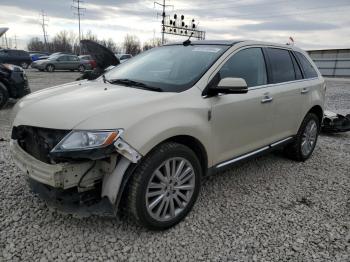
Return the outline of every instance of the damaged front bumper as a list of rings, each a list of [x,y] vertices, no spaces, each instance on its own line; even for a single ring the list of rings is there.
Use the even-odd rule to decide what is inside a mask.
[[[26,176],[28,180],[38,182],[46,186],[47,189],[59,190],[61,200],[62,194],[71,192],[73,189],[79,193],[85,193],[93,190],[98,192],[100,199],[108,199],[116,211],[122,193],[123,185],[125,185],[125,174],[131,164],[136,164],[142,157],[137,151],[120,138],[114,143],[116,150],[108,158],[97,160],[87,160],[67,162],[54,164],[49,164],[41,161],[32,156],[22,149],[17,140],[11,139],[10,146],[14,162]],[[45,196],[50,196],[54,197],[58,194],[45,194]]]
[[[350,114],[346,115],[346,116],[329,111],[325,111],[322,126],[322,131],[326,133],[337,133],[350,131]]]

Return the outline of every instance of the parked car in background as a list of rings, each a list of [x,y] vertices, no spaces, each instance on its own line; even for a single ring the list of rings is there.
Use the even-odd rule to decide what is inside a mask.
[[[191,210],[198,196],[203,177],[231,167],[236,163],[281,148],[290,159],[302,162],[311,157],[316,145],[323,117],[326,88],[325,81],[306,52],[294,46],[254,41],[188,41],[171,44],[149,50],[107,72],[95,81],[87,81],[46,89],[25,98],[18,105],[12,131],[11,146],[14,161],[28,179],[41,188],[43,194],[57,200],[70,198],[80,204],[88,190],[102,199],[108,200],[117,213],[119,203],[123,203],[123,210],[129,213],[140,224],[152,229],[166,229],[181,221]],[[76,198],[72,197],[73,192],[81,196]]]
[[[47,52],[32,52],[30,51],[29,53],[32,60],[34,63],[34,61],[48,58],[48,56],[51,54]]]
[[[89,55],[82,55],[78,57],[82,60],[85,60],[89,62],[91,66],[91,70],[92,69],[96,68],[96,64],[97,65],[95,60]]]
[[[21,67],[9,64],[0,64],[0,109],[5,105],[9,98],[20,98],[30,93],[30,89],[28,83],[27,77],[25,71]]]
[[[24,51],[25,50],[7,49],[0,49],[0,63],[6,63],[15,65],[20,66],[25,69],[27,69],[32,62],[32,60],[28,52]]]
[[[122,63],[133,57],[131,54],[116,54],[116,56],[119,60],[121,64]]]
[[[56,55],[52,55],[46,59],[42,60],[38,60],[32,63],[32,68],[36,68],[40,71],[45,71],[52,72],[56,70],[68,70],[73,71],[77,70],[81,72],[83,72],[88,69],[89,70],[92,68],[90,62],[87,60],[83,60],[79,58],[79,57],[75,55],[57,54]]]

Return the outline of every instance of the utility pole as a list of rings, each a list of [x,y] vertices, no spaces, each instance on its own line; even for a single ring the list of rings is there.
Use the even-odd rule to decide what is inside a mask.
[[[14,49],[17,49],[17,35],[15,33],[14,37],[15,41],[15,45]]]
[[[161,6],[162,8],[162,15],[161,13],[162,21],[162,26],[161,30],[162,38],[162,44],[166,43],[165,42],[165,36],[164,38],[165,33],[165,29],[164,24],[165,24],[165,20],[167,16],[165,12],[166,12],[166,8],[169,7],[174,7],[171,5],[166,5],[166,0],[163,0],[163,3],[162,4],[157,2],[154,2],[154,6],[157,5]],[[158,13],[157,16],[159,15]]]
[[[81,22],[81,16],[83,15],[83,11],[87,10],[86,9],[81,7],[81,3],[83,3],[83,1],[81,0],[73,0],[73,3],[72,8],[77,12],[73,13],[78,16],[79,32],[79,43],[80,45],[81,37],[81,25],[80,20]]]
[[[44,10],[41,10],[40,17],[41,15],[40,20],[41,26],[43,31],[43,35],[45,47],[46,51],[48,51],[48,37],[46,28],[48,25],[48,21],[46,13],[45,14]]]

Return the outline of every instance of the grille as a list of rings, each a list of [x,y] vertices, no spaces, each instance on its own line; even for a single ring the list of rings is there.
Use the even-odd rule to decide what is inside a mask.
[[[49,156],[49,152],[71,131],[67,130],[62,130],[54,129],[42,128],[27,126],[19,126],[13,128],[11,138],[17,140],[21,148],[29,154],[35,158],[43,162],[51,164],[51,160]]]

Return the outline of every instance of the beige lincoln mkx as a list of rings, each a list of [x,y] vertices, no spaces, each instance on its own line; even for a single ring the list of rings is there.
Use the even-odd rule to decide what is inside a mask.
[[[326,87],[323,79],[314,64],[305,52],[292,46],[252,41],[187,41],[183,43],[171,44],[149,50],[131,59],[108,72],[97,80],[77,82],[46,89],[27,96],[16,105],[17,114],[13,124],[11,145],[14,161],[25,174],[33,188],[38,190],[41,195],[62,200],[76,194],[80,203],[94,195],[98,201],[109,201],[116,212],[121,202],[140,225],[155,229],[163,229],[173,226],[184,218],[192,208],[200,190],[201,178],[210,173],[230,167],[238,162],[278,148],[284,148],[286,155],[295,160],[303,161],[309,158],[314,150],[322,121]]]

